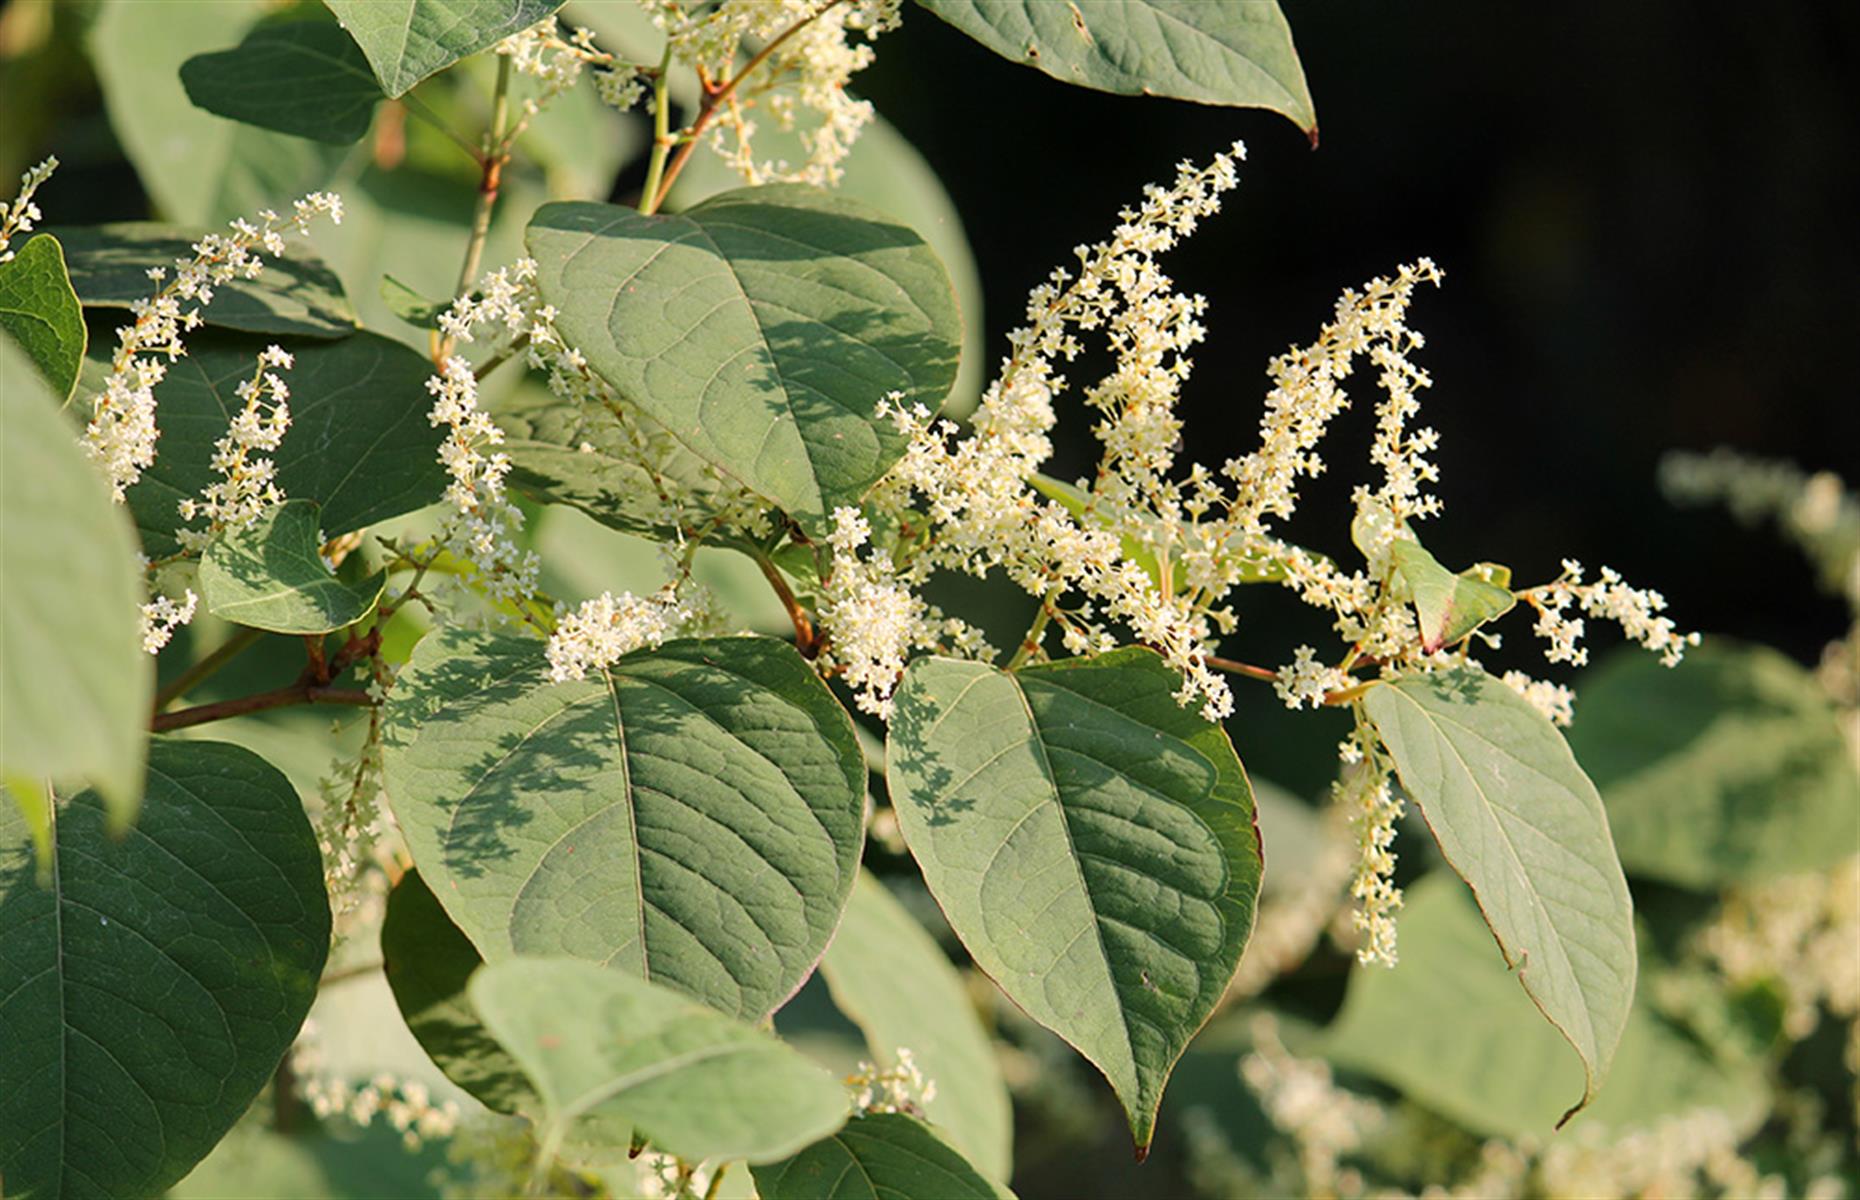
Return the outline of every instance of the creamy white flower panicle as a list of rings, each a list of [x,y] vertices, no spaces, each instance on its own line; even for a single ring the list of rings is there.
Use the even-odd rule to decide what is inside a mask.
[[[257,226],[242,218],[231,223],[229,233],[209,233],[193,246],[193,258],[176,260],[173,279],[163,267],[150,268],[148,275],[159,287],[153,296],[130,305],[136,321],[117,330],[118,344],[104,389],[95,396],[83,444],[90,457],[105,471],[117,501],[155,459],[157,438],[155,388],[165,376],[169,364],[184,353],[183,335],[203,324],[199,310],[211,302],[217,288],[234,281],[257,279],[264,269],[263,252],[279,257],[285,252],[284,232],[304,233],[318,216],[325,215],[339,225],[343,211],[339,196],[318,191],[295,202],[289,218],[267,209],[260,212]]]
[[[922,1116],[926,1105],[936,1098],[937,1082],[926,1077],[915,1061],[913,1052],[906,1046],[895,1049],[896,1062],[893,1066],[881,1069],[872,1061],[861,1061],[845,1082],[854,1091],[853,1104],[858,1113],[904,1113]]]
[[[1371,753],[1345,776],[1336,789],[1356,841],[1357,862],[1349,893],[1356,903],[1351,922],[1363,937],[1357,951],[1358,962],[1393,967],[1398,962],[1396,913],[1403,904],[1403,891],[1393,882],[1396,859],[1392,849],[1397,823],[1404,809],[1403,801],[1390,788],[1390,769],[1380,754]]]
[[[167,645],[176,630],[190,623],[196,614],[198,597],[190,587],[180,599],[159,595],[141,606],[141,633],[143,650],[153,656]]]
[[[12,202],[0,201],[0,264],[9,261],[16,255],[9,245],[14,237],[32,230],[43,217],[43,213],[33,199],[34,192],[49,178],[59,165],[59,160],[53,155],[30,168],[22,174],[18,193]]]
[[[528,123],[562,93],[573,86],[588,67],[594,70],[596,92],[602,102],[622,112],[633,108],[646,93],[646,84],[638,65],[621,60],[597,47],[591,30],[576,27],[564,33],[553,16],[501,42],[493,49],[496,54],[509,58],[515,72],[540,81],[541,93],[523,100],[522,124]]]
[[[1660,656],[1667,667],[1679,663],[1687,647],[1699,645],[1700,636],[1697,632],[1681,634],[1673,620],[1659,615],[1667,606],[1660,592],[1639,590],[1627,585],[1618,573],[1604,565],[1596,582],[1584,583],[1584,567],[1573,559],[1564,559],[1562,576],[1549,584],[1516,593],[1537,611],[1535,632],[1548,643],[1544,653],[1549,661],[1585,665],[1589,659],[1587,649],[1578,645],[1586,626],[1582,618],[1567,615],[1572,605],[1588,616],[1617,622],[1628,637]]]
[[[289,389],[277,372],[294,366],[294,357],[275,344],[260,352],[253,376],[234,389],[244,408],[231,420],[227,433],[217,440],[211,465],[220,478],[205,486],[200,498],[186,498],[177,505],[182,519],[189,522],[202,515],[208,519],[207,529],[177,529],[177,537],[187,551],[202,552],[214,533],[244,527],[286,498],[275,480],[275,463],[266,455],[278,449],[290,424]]]
[[[734,89],[712,125],[711,145],[750,185],[783,180],[831,187],[842,178],[840,164],[863,127],[874,118],[871,104],[846,94],[849,77],[875,60],[870,41],[901,23],[900,0],[725,0],[708,6],[683,0],[643,0],[654,22],[669,38],[673,61],[693,67],[706,86],[721,87],[739,70],[744,43],[770,50],[759,70]],[[758,159],[753,147],[758,107],[782,130],[797,129],[807,156],[805,163]]]
[[[671,585],[651,597],[639,597],[628,591],[617,597],[608,592],[581,604],[575,611],[561,613],[545,648],[552,681],[583,680],[589,671],[605,668],[629,653],[642,648],[655,648],[680,632],[693,615],[690,608]]]
[[[1320,707],[1331,692],[1351,685],[1354,681],[1347,673],[1317,661],[1315,650],[1307,645],[1295,649],[1294,662],[1277,670],[1274,686],[1281,699],[1289,708]]]
[[[1504,683],[1557,726],[1568,727],[1573,723],[1574,693],[1567,687],[1553,682],[1535,679],[1522,671],[1509,670],[1501,678]]]

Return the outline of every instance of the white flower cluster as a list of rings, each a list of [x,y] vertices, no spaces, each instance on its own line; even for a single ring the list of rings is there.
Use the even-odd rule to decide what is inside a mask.
[[[871,1061],[861,1061],[845,1082],[854,1092],[854,1108],[861,1113],[904,1113],[922,1116],[926,1105],[935,1099],[938,1090],[934,1080],[926,1078],[915,1061],[913,1052],[908,1047],[898,1047],[895,1052],[896,1064],[883,1070]]]
[[[406,1149],[418,1150],[427,1139],[449,1137],[457,1127],[461,1116],[457,1102],[449,1099],[435,1104],[428,1086],[416,1080],[403,1080],[384,1072],[358,1084],[327,1072],[325,1057],[317,1040],[318,1026],[313,1018],[306,1021],[291,1051],[291,1065],[300,1095],[319,1119],[342,1117],[359,1127],[369,1126],[377,1116],[383,1117],[401,1136]]]
[[[677,635],[694,616],[689,606],[680,598],[675,587],[670,585],[651,597],[639,597],[628,591],[617,597],[608,592],[581,604],[574,612],[561,611],[545,648],[553,682],[585,679],[587,671],[605,668],[625,655],[644,647],[656,648],[667,639]]]
[[[1402,799],[1390,787],[1391,768],[1369,728],[1359,728],[1353,736],[1354,747],[1345,755],[1354,761],[1333,789],[1347,818],[1355,846],[1355,863],[1349,891],[1355,905],[1350,919],[1361,937],[1357,951],[1358,962],[1393,967],[1398,962],[1396,913],[1403,904],[1403,891],[1394,883],[1396,826],[1405,808]]]
[[[1320,707],[1331,692],[1351,685],[1355,681],[1347,673],[1317,661],[1315,649],[1301,645],[1294,651],[1294,662],[1277,670],[1274,682],[1275,690],[1286,706],[1295,710],[1308,705],[1313,708]]]
[[[754,77],[733,88],[713,127],[712,147],[752,185],[779,180],[832,186],[842,178],[840,164],[863,127],[873,119],[873,106],[846,93],[849,78],[875,59],[869,41],[900,25],[900,0],[724,0],[708,7],[675,0],[644,0],[655,24],[668,36],[673,59],[694,68],[705,87],[719,90],[732,82],[743,43],[761,44],[768,57]],[[760,103],[781,130],[798,129],[808,159],[802,164],[757,159],[753,146],[756,124],[749,114]],[[797,120],[804,109],[813,115],[807,124]]]
[[[1554,582],[1517,593],[1536,610],[1535,632],[1549,643],[1544,653],[1549,661],[1584,665],[1588,660],[1588,650],[1578,645],[1586,627],[1583,619],[1566,613],[1572,604],[1588,616],[1616,621],[1627,636],[1660,655],[1664,664],[1674,666],[1681,660],[1686,647],[1700,644],[1699,633],[1680,634],[1672,619],[1658,615],[1667,604],[1660,592],[1632,588],[1613,569],[1603,566],[1595,583],[1583,583],[1584,567],[1576,560],[1564,559],[1562,576]]]
[[[1343,1159],[1386,1125],[1389,1116],[1382,1106],[1334,1084],[1329,1065],[1321,1060],[1294,1057],[1281,1043],[1274,1017],[1261,1013],[1251,1021],[1253,1049],[1239,1061],[1239,1075],[1257,1097],[1273,1126],[1290,1137],[1298,1152],[1300,1171],[1309,1196],[1360,1194],[1363,1184],[1360,1173],[1342,1165]]]
[[[28,232],[43,218],[43,213],[32,198],[37,189],[49,178],[60,164],[56,156],[45,159],[22,174],[19,192],[13,202],[0,201],[0,263],[9,262],[16,253],[10,249],[11,240],[17,235]]]
[[[1572,724],[1575,695],[1569,688],[1549,681],[1538,680],[1521,671],[1509,670],[1502,677],[1502,681],[1557,726],[1567,727]]]
[[[564,34],[553,16],[497,44],[495,53],[509,58],[514,71],[538,80],[543,87],[539,95],[524,99],[522,124],[526,124],[562,93],[574,85],[588,66],[594,69],[597,95],[604,103],[620,111],[630,110],[646,93],[645,81],[638,67],[596,47],[592,31],[577,27]]]
[[[209,233],[193,246],[194,257],[176,260],[174,278],[168,281],[166,268],[150,268],[148,275],[160,288],[152,297],[133,302],[134,323],[116,330],[119,340],[105,388],[95,397],[83,444],[88,454],[106,473],[117,501],[155,459],[157,437],[155,390],[172,362],[184,353],[183,334],[201,325],[200,308],[210,303],[217,288],[233,281],[257,279],[265,265],[259,251],[281,256],[285,250],[283,231],[306,232],[316,216],[325,215],[339,225],[343,211],[338,195],[318,192],[296,201],[290,218],[263,209],[257,226],[242,218],[232,222],[229,233]]]
[[[143,651],[154,656],[168,644],[176,630],[190,623],[196,614],[198,602],[197,594],[190,587],[179,600],[166,595],[159,595],[141,606],[140,627]]]
[[[206,529],[179,529],[176,536],[188,551],[202,552],[214,532],[242,528],[285,499],[275,480],[275,463],[265,455],[278,449],[290,424],[289,389],[277,372],[294,366],[293,356],[274,343],[259,353],[253,377],[243,381],[234,390],[244,406],[229,424],[228,432],[216,441],[211,464],[220,477],[206,486],[198,500],[190,497],[178,503],[180,515],[187,522],[204,515],[210,523]]]

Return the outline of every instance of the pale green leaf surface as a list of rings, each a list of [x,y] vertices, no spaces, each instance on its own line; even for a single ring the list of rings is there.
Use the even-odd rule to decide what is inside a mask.
[[[146,724],[153,691],[153,660],[140,648],[139,609],[144,594],[129,515],[111,502],[107,486],[79,449],[76,429],[60,414],[54,398],[22,353],[0,337],[0,547],[0,775],[7,779],[89,781],[106,796],[119,825],[133,817],[141,792]]]
[[[288,498],[316,501],[323,532],[331,538],[440,500],[449,477],[436,458],[441,432],[428,421],[430,363],[406,346],[366,332],[338,341],[289,343],[296,364],[282,375],[290,391],[291,424],[273,458],[278,486]],[[256,356],[269,339],[196,333],[189,341],[189,353],[174,363],[155,392],[161,436],[157,461],[126,494],[148,555],[163,556],[180,548],[174,532],[184,525],[177,506],[220,477],[210,466],[215,444],[244,405],[234,390],[253,375]]]
[[[284,257],[264,255],[265,269],[256,280],[237,279],[214,288],[213,300],[199,309],[203,325],[247,332],[323,339],[345,337],[357,331],[357,318],[336,275],[303,241],[293,238]],[[121,222],[97,226],[65,227],[57,231],[67,250],[73,286],[83,306],[126,309],[135,301],[149,299],[160,286],[146,274],[151,267],[162,267],[172,280],[178,260],[194,259],[192,247],[205,231],[151,222]],[[129,323],[128,313],[112,318],[117,324]]]
[[[448,1174],[447,1141],[427,1138],[419,1150],[409,1150],[388,1121],[379,1118],[364,1130],[282,1134],[249,1119],[241,1123],[197,1168],[167,1192],[167,1200],[386,1200],[439,1200],[443,1193],[435,1180]]]
[[[682,640],[632,654],[583,681],[554,684],[537,640],[446,629],[423,640],[390,697],[385,755],[389,794],[414,858],[433,893],[489,963],[520,954],[573,956],[628,971],[701,998],[726,1013],[759,1020],[793,992],[822,955],[852,886],[863,833],[863,766],[847,715],[792,647],[765,637]]]
[[[1137,1146],[1148,1146],[1166,1077],[1194,1033],[1208,1017],[1231,979],[1252,926],[1262,870],[1250,788],[1224,732],[1174,701],[1180,680],[1152,651],[1133,648],[1009,674],[979,663],[925,657],[912,665],[899,692],[888,745],[890,791],[902,830],[933,894],[976,963],[1028,1014],[1069,1041],[1104,1073],[1123,1102]]]
[[[214,116],[193,106],[178,76],[182,63],[205,47],[223,44],[254,24],[272,7],[262,0],[108,0],[90,28],[88,44],[113,129],[162,217],[187,224],[216,224],[269,207],[283,209],[293,199],[327,184],[342,156],[341,149]]]
[[[1566,1041],[1543,1021],[1492,950],[1491,935],[1462,887],[1445,873],[1435,873],[1408,888],[1400,915],[1401,960],[1397,969],[1357,968],[1338,1019],[1316,1039],[1319,1051],[1340,1065],[1369,1075],[1480,1135],[1511,1138],[1547,1136],[1571,1096],[1583,1088],[1583,1068]],[[1713,1058],[1696,1040],[1637,1002],[1630,1012],[1607,1084],[1579,1120],[1581,1128],[1601,1127],[1611,1136],[1654,1126],[1660,1119],[1705,1109],[1728,1112],[1741,1124],[1761,1111],[1762,1070],[1750,1062],[1737,1067]]]
[[[1633,999],[1637,969],[1631,903],[1600,798],[1553,724],[1505,684],[1471,667],[1378,684],[1362,701],[1395,765],[1404,790],[1420,809],[1450,866],[1465,880],[1524,990],[1576,1051],[1584,1066],[1585,1085],[1567,1117],[1588,1104],[1606,1076]]]
[[[332,632],[360,621],[374,606],[386,585],[385,570],[359,582],[341,579],[327,567],[320,556],[319,515],[316,505],[306,500],[286,500],[244,528],[217,534],[202,555],[199,571],[202,599],[210,613],[235,623],[278,633],[307,635]]]
[[[359,47],[342,29],[324,20],[295,20],[258,25],[235,48],[196,55],[181,65],[180,78],[193,104],[215,115],[301,137],[339,145],[353,144],[368,132],[376,104],[384,97]]]
[[[901,1113],[877,1113],[852,1119],[832,1135],[781,1162],[752,1168],[760,1200],[1013,1200],[1013,1193],[978,1170],[928,1125]]]
[[[533,217],[527,234],[542,297],[561,311],[556,325],[607,382],[699,456],[796,516],[819,525],[837,505],[854,503],[901,456],[905,442],[890,422],[877,419],[875,406],[891,392],[935,410],[954,382],[962,334],[953,288],[936,255],[916,233],[866,206],[803,185],[774,185],[725,193],[676,216],[648,216],[606,204],[550,204]]]
[[[68,275],[60,242],[50,234],[39,234],[25,243],[10,261],[0,264],[0,330],[10,336],[45,380],[54,398],[62,403],[70,395],[77,380],[87,341],[87,332],[80,306]]]
[[[1119,94],[1163,96],[1212,104],[1265,108],[1285,115],[1314,137],[1316,115],[1287,21],[1274,0],[920,0],[919,4],[1001,56],[1028,65],[1065,82]]]
[[[561,7],[563,0],[324,0],[367,57],[382,88],[391,97],[399,97],[423,79],[534,24]]]
[[[1515,605],[1515,597],[1508,589],[1479,576],[1476,568],[1456,575],[1445,568],[1416,540],[1401,538],[1390,544],[1390,560],[1402,583],[1408,588],[1416,612],[1423,648],[1430,653],[1460,641],[1484,624],[1504,614]]]
[[[487,966],[473,977],[467,993],[484,1024],[529,1076],[545,1107],[538,1139],[548,1153],[573,1134],[576,1121],[585,1116],[632,1123],[657,1149],[691,1160],[714,1158],[765,1161],[790,1154],[840,1126],[847,1116],[847,1094],[835,1079],[779,1040],[664,987],[584,961],[520,957]]]
[[[919,1069],[936,1084],[936,1095],[924,1104],[925,1114],[957,1148],[990,1177],[1005,1178],[1011,1174],[1013,1122],[1009,1096],[995,1053],[961,978],[935,941],[878,880],[862,872],[821,969],[836,1006],[861,1028],[873,1061],[885,1068],[895,1064],[899,1047],[909,1048]]]
[[[329,915],[316,840],[290,783],[253,754],[225,744],[157,739],[149,753],[146,805],[136,826],[117,838],[107,834],[99,801],[89,792],[61,806],[56,821],[55,875],[50,888],[37,883],[26,832],[9,805],[0,814],[0,1028],[8,1033],[0,1064],[0,1168],[11,1200],[152,1195],[181,1177],[220,1140],[270,1077],[310,1007],[329,946]]]
[[[1622,862],[1634,874],[1703,890],[1827,867],[1860,851],[1860,773],[1837,716],[1812,675],[1773,649],[1713,637],[1671,669],[1637,648],[1625,648],[1583,677],[1570,746],[1601,790]]]

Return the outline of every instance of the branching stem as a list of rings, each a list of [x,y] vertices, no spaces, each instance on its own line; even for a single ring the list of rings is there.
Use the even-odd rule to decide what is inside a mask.
[[[154,711],[158,713],[215,673],[262,638],[262,631],[241,626],[223,643],[207,655],[189,667],[166,687],[157,692],[154,703]]]

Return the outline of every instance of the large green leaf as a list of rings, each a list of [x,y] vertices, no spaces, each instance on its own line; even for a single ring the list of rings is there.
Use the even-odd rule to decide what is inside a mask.
[[[712,1158],[766,1161],[788,1155],[838,1127],[848,1115],[846,1093],[829,1074],[777,1039],[668,989],[580,960],[517,957],[485,967],[473,977],[467,993],[485,1025],[526,1072],[545,1106],[538,1137],[547,1155],[573,1135],[577,1120],[586,1117],[629,1123],[657,1149],[692,1161]]]
[[[296,365],[282,375],[290,391],[291,424],[273,458],[278,484],[287,497],[318,502],[323,532],[330,538],[438,501],[448,478],[436,455],[442,434],[426,419],[432,399],[425,387],[431,364],[405,346],[368,332],[337,341],[289,343]],[[196,334],[190,340],[188,354],[174,363],[156,390],[160,436],[156,462],[126,495],[148,554],[161,557],[180,548],[174,532],[184,525],[177,506],[218,478],[211,465],[214,445],[243,406],[234,389],[252,376],[256,354],[267,344],[264,338]]]
[[[119,838],[107,835],[99,800],[89,792],[61,806],[56,821],[55,871],[49,887],[37,882],[22,823],[8,811],[0,811],[0,1029],[7,1031],[0,1063],[0,1166],[10,1198],[152,1195],[179,1179],[216,1144],[269,1079],[308,1011],[328,951],[330,920],[316,840],[289,781],[250,752],[220,743],[162,740],[150,748],[146,807],[137,825]]]
[[[355,624],[373,608],[387,583],[385,570],[358,582],[339,578],[322,560],[317,505],[305,500],[288,500],[243,528],[216,535],[203,554],[199,572],[202,598],[211,614],[242,625],[288,635],[328,633]]]
[[[1635,874],[1703,890],[1828,866],[1860,851],[1860,776],[1835,714],[1812,675],[1774,650],[1713,637],[1670,670],[1647,654],[1623,650],[1583,678],[1571,746],[1602,792],[1622,861]]]
[[[791,646],[768,638],[685,639],[633,654],[582,682],[551,684],[541,645],[532,639],[448,629],[422,641],[389,700],[386,766],[392,803],[416,862],[432,891],[488,963],[520,954],[576,956],[629,971],[693,995],[732,1015],[761,1019],[792,993],[821,956],[852,887],[862,835],[864,768],[848,717]]]
[[[187,224],[212,224],[288,205],[293,198],[326,185],[341,159],[341,149],[214,116],[193,106],[178,76],[183,62],[206,46],[221,45],[255,23],[271,6],[264,0],[109,0],[89,30],[89,47],[113,129],[162,217]]]
[[[924,1105],[925,1115],[990,1177],[1008,1178],[1012,1164],[1012,1116],[1009,1097],[995,1053],[961,978],[932,937],[876,878],[862,872],[839,928],[820,967],[836,1006],[860,1027],[874,1060],[884,1067],[894,1065],[899,1048],[908,1048],[936,1092]]]
[[[534,24],[561,7],[563,0],[324,0],[365,54],[388,96],[398,98],[423,79]]]
[[[212,302],[199,308],[203,325],[247,332],[315,338],[343,338],[357,331],[357,319],[340,281],[327,265],[301,242],[293,242],[282,257],[265,255],[266,268],[256,280],[236,280],[215,287]],[[150,297],[159,286],[148,277],[149,268],[162,267],[173,277],[176,261],[194,258],[193,247],[204,231],[153,222],[122,222],[97,226],[66,227],[57,231],[69,254],[72,285],[84,307],[128,308],[133,302]]]
[[[1013,1193],[975,1168],[961,1154],[922,1122],[900,1113],[882,1113],[854,1118],[832,1135],[783,1161],[752,1169],[760,1200],[1012,1200]]]
[[[192,103],[208,112],[237,121],[337,145],[349,145],[367,134],[376,104],[383,97],[364,55],[349,36],[327,20],[294,20],[257,26],[233,49],[197,55],[184,62],[179,75]]]
[[[452,922],[416,870],[406,872],[389,893],[380,936],[384,973],[408,1028],[444,1074],[494,1110],[514,1113],[533,1106],[536,1099],[519,1066],[484,1028],[466,995],[467,983],[484,962],[469,940]]]
[[[1265,108],[1283,114],[1314,137],[1317,128],[1314,110],[1289,27],[1275,0],[981,0],[918,0],[919,4],[996,53],[1069,83],[1120,94],[1157,95],[1214,104]]]
[[[1506,959],[1531,999],[1578,1053],[1584,1066],[1584,1087],[1565,1119],[1588,1104],[1606,1076],[1634,994],[1637,967],[1631,903],[1600,797],[1549,720],[1500,681],[1473,667],[1386,682],[1371,689],[1363,701],[1370,719],[1392,757],[1403,787],[1420,809],[1450,866],[1468,883]]]
[[[1582,1067],[1559,1035],[1542,1021],[1491,950],[1491,936],[1462,888],[1443,872],[1408,888],[1401,916],[1401,964],[1397,970],[1360,969],[1354,973],[1342,1012],[1317,1043],[1336,1063],[1372,1076],[1483,1136],[1542,1138],[1556,1122],[1568,1095],[1582,1088]],[[1737,1065],[1716,1060],[1696,1040],[1637,1002],[1628,1017],[1609,1080],[1582,1118],[1583,1126],[1601,1126],[1615,1136],[1684,1113],[1712,1108],[1744,1121],[1762,1111],[1762,1071],[1752,1060]]]
[[[133,816],[141,791],[144,744],[153,687],[153,662],[140,648],[139,607],[143,597],[134,534],[126,513],[111,502],[104,482],[85,459],[71,426],[25,356],[0,338],[0,555],[0,778],[39,785],[46,779],[90,781],[106,796],[119,828]]]
[[[527,237],[544,299],[558,308],[557,327],[604,379],[698,455],[797,516],[822,522],[836,505],[853,503],[903,454],[904,438],[874,410],[889,393],[936,409],[955,379],[962,332],[951,283],[935,254],[918,234],[866,206],[803,185],[774,185],[725,193],[676,216],[643,216],[631,210],[600,204],[547,204],[532,219]]]
[[[43,233],[28,240],[10,261],[0,264],[0,330],[15,340],[60,402],[72,394],[83,359],[88,336],[82,312],[68,276],[61,245],[55,237]]]
[[[1251,932],[1262,867],[1249,785],[1224,731],[1176,703],[1179,678],[1151,650],[1131,648],[1092,659],[1076,659],[1010,674],[980,663],[926,657],[913,664],[898,694],[888,747],[890,791],[903,832],[934,895],[975,961],[1030,1015],[1072,1043],[1106,1075],[1123,1102],[1139,1150],[1149,1145],[1164,1084],[1175,1062],[1222,995]]]

